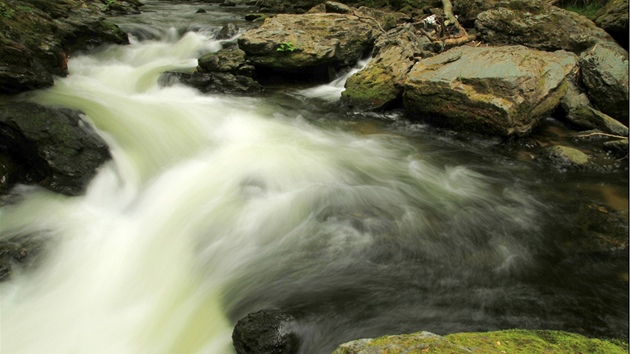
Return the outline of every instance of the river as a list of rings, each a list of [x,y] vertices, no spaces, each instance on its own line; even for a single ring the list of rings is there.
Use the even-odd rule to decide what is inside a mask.
[[[256,97],[203,94],[181,85],[161,86],[161,72],[195,68],[198,56],[222,48],[213,35],[228,21],[247,29],[242,9],[190,2],[147,1],[142,15],[114,18],[131,35],[131,45],[109,47],[69,59],[70,76],[57,79],[53,88],[32,93],[27,98],[41,103],[81,109],[110,147],[114,159],[102,168],[82,197],[65,197],[37,188],[23,188],[20,203],[0,209],[2,235],[43,234],[49,241],[41,264],[1,285],[1,353],[233,353],[230,334],[237,320],[260,309],[279,309],[294,315],[303,353],[330,353],[338,344],[353,339],[426,330],[440,334],[513,328],[567,330],[594,336],[628,338],[628,252],[592,252],[580,245],[590,242],[594,226],[585,221],[593,210],[627,217],[628,170],[608,173],[558,173],[527,157],[528,149],[503,142],[442,131],[404,119],[400,113],[365,114],[342,111],[333,102],[341,87],[275,87]],[[553,141],[562,129],[551,127],[540,141]],[[618,232],[611,218],[602,234]],[[194,14],[201,6],[209,12]]]

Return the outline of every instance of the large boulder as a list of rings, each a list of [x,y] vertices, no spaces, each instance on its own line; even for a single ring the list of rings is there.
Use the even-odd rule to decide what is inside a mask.
[[[475,27],[481,40],[492,45],[518,44],[537,49],[549,51],[564,50],[579,53],[599,42],[613,40],[606,32],[584,16],[551,5],[549,1],[543,0],[515,0],[499,2],[494,9],[482,12],[477,17]]]
[[[627,50],[628,49],[629,31],[629,17],[628,12],[629,4],[628,0],[610,0],[595,16],[594,22],[600,27],[610,34],[617,42]]]
[[[345,85],[345,89],[342,93],[341,100],[352,107],[370,110],[385,108],[400,99],[404,88],[404,83],[410,70],[418,59],[432,55],[432,53],[424,48],[433,44],[424,36],[418,36],[413,26],[408,25],[396,28],[383,35],[376,41],[373,58],[364,69],[349,78]]]
[[[433,57],[421,60],[412,69],[405,84],[403,102],[408,116],[414,119],[422,119],[437,125],[459,130],[473,131],[484,134],[506,136],[517,135],[522,136],[527,134],[544,121],[559,104],[567,89],[566,77],[574,74],[577,70],[577,55],[563,51],[551,52],[538,51],[521,46],[487,47],[462,46]]]
[[[68,72],[67,67],[67,56],[73,52],[107,43],[123,44],[128,42],[127,35],[113,24],[100,18],[102,2],[95,0],[85,2],[62,0],[25,0],[21,1],[2,2],[3,14],[0,19],[3,30],[0,34],[0,93],[12,94],[53,85],[53,76],[66,76]]]
[[[251,62],[261,73],[267,70],[295,74],[301,74],[315,79],[328,80],[338,68],[351,66],[367,52],[373,45],[379,31],[374,21],[347,14],[327,13],[310,13],[302,15],[279,15],[266,19],[263,25],[256,29],[249,30],[238,39],[238,45],[244,51]]]
[[[401,353],[469,353],[499,354],[504,353],[529,353],[533,354],[554,353],[568,353],[591,352],[617,354],[627,353],[629,344],[618,341],[612,341],[589,338],[576,334],[566,332],[541,330],[536,331],[518,330],[506,330],[504,331],[450,334],[442,337],[428,332],[423,332],[394,336],[387,336],[371,339],[362,339],[343,344],[336,349],[333,354]]]
[[[276,310],[263,310],[250,314],[237,322],[232,335],[233,345],[237,354],[258,354],[262,353],[275,354],[293,354],[298,352],[299,343],[299,339],[297,335],[294,331],[294,321],[293,317],[286,313]]]
[[[53,191],[68,195],[77,195],[83,193],[87,184],[96,173],[98,168],[110,158],[109,150],[104,142],[82,118],[80,112],[67,109],[51,108],[31,103],[9,103],[0,107],[0,153],[8,156],[18,166],[17,175],[9,176],[14,182],[28,184],[37,183]]]
[[[579,64],[581,71],[581,79],[591,100],[600,110],[627,125],[628,123],[629,86],[628,52],[615,43],[609,42],[603,42],[597,44],[585,51],[580,55]]]

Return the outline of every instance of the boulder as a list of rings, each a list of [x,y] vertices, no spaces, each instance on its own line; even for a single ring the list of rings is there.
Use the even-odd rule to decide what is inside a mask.
[[[293,332],[294,320],[290,315],[283,312],[275,310],[260,310],[262,311],[250,314],[237,322],[232,335],[233,345],[236,350],[237,354],[258,354],[262,353],[277,354],[293,354],[298,352],[299,342],[299,337]]]
[[[67,67],[67,55],[73,52],[107,43],[128,44],[127,35],[114,24],[99,18],[102,14],[99,9],[103,4],[95,0],[87,3],[62,0],[39,1],[35,0],[4,2],[3,10],[6,14],[0,18],[4,28],[0,37],[0,93],[13,94],[39,88],[50,87],[53,83],[53,76],[66,76],[68,72]]]
[[[550,5],[550,1],[540,0],[517,0],[499,2],[495,8],[483,12],[478,15],[475,24],[479,39],[491,45],[519,44],[532,48],[549,51],[564,50],[576,53],[580,53],[599,42],[613,41],[612,37],[584,16]]]
[[[235,36],[239,33],[239,29],[236,25],[232,23],[228,23],[220,29],[220,30],[215,37],[217,39],[229,39]]]
[[[0,105],[0,152],[8,155],[13,162],[19,166],[22,172],[18,176],[12,175],[17,183],[31,184],[37,183],[53,191],[68,195],[77,195],[81,194],[100,166],[110,158],[109,150],[105,143],[83,119],[80,112],[67,109],[51,108],[31,103],[22,102]]]
[[[572,82],[568,82],[567,92],[561,101],[561,106],[565,113],[565,120],[572,126],[581,130],[598,130],[604,133],[623,136],[628,136],[628,127],[597,109],[593,108],[587,96]]]
[[[410,24],[390,30],[376,41],[372,59],[365,68],[349,78],[345,85],[345,89],[342,93],[341,100],[349,106],[368,110],[372,110],[385,108],[395,102],[400,100],[407,75],[418,59],[434,54],[424,48],[433,44],[424,36],[418,36],[414,28]]]
[[[312,79],[327,81],[332,78],[331,72],[341,67],[351,66],[371,48],[379,31],[374,21],[363,19],[353,15],[329,13],[311,13],[302,15],[279,15],[266,19],[262,26],[245,32],[238,40],[238,45],[246,54],[251,63],[261,72],[268,71],[301,74]]]
[[[165,72],[160,79],[161,85],[170,85],[176,82],[180,82],[186,85],[196,88],[202,92],[207,93],[219,93],[242,94],[258,92],[262,90],[262,86],[254,79],[255,73],[255,69],[245,57],[245,52],[233,46],[228,46],[216,52],[206,54],[198,59],[198,66],[196,72]]]
[[[590,167],[590,160],[588,155],[577,149],[565,146],[552,146],[546,148],[541,151],[538,157],[539,160],[561,171],[565,171],[570,170],[570,171],[585,170]]]
[[[585,51],[580,55],[579,64],[581,71],[581,79],[593,104],[603,112],[627,125],[628,121],[629,89],[628,52],[615,43],[609,42],[604,42],[597,44]]]
[[[623,47],[628,51],[629,31],[629,17],[628,12],[629,4],[628,0],[609,0],[597,13],[594,20],[595,24],[603,29],[608,33]]]
[[[333,354],[403,353],[476,353],[496,354],[505,353],[529,353],[533,354],[552,353],[562,353],[593,352],[593,348],[597,348],[597,352],[615,354],[627,353],[628,347],[627,343],[589,338],[576,334],[560,331],[538,330],[534,331],[520,330],[507,330],[503,331],[450,334],[442,337],[428,332],[423,332],[393,336],[387,336],[371,339],[362,339],[343,344],[336,349]]]
[[[538,51],[521,46],[487,47],[462,46],[433,57],[421,60],[413,67],[405,84],[403,102],[407,115],[412,119],[421,119],[439,126],[491,135],[508,136],[514,135],[521,136],[526,135],[543,122],[559,104],[568,89],[566,77],[574,74],[577,69],[577,55],[563,51],[551,52]]]
[[[195,88],[204,93],[241,94],[246,94],[259,92],[263,90],[262,86],[250,76],[238,75],[226,72],[214,72],[210,73],[204,72],[180,72],[168,71],[163,73],[159,80],[161,85],[168,86],[178,82]]]

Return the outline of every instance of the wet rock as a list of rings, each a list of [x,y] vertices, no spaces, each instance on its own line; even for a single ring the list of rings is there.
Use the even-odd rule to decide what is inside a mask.
[[[201,8],[199,9],[194,13],[201,14],[207,13],[207,11],[205,9]]]
[[[604,29],[608,33],[622,46],[627,50],[628,48],[629,18],[628,11],[629,5],[628,0],[612,0],[607,2],[603,8],[599,10],[595,17],[594,21],[596,25]]]
[[[255,22],[259,21],[261,22],[268,18],[269,16],[263,13],[251,13],[245,15],[245,19],[246,21]]]
[[[604,133],[624,136],[628,136],[628,128],[623,124],[602,112],[592,107],[590,101],[584,92],[571,81],[568,82],[567,92],[561,101],[561,106],[565,114],[564,119],[573,127],[582,130],[598,130]]]
[[[293,331],[293,327],[294,319],[289,315],[283,312],[275,310],[262,310],[258,312],[250,314],[237,322],[232,335],[233,344],[238,354],[259,354],[263,353],[286,354],[292,354],[297,353],[299,345],[299,338]]]
[[[608,152],[614,156],[618,158],[627,158],[629,153],[628,138],[624,138],[626,139],[622,139],[604,142],[603,146],[604,150]]]
[[[478,15],[480,13],[491,9],[495,6],[496,2],[495,0],[458,0],[453,2],[453,11],[456,16],[458,16],[458,20],[463,27],[468,28],[473,28]],[[442,6],[437,4],[436,3],[437,7]]]
[[[6,154],[0,153],[0,195],[7,193],[11,187],[15,184],[19,174],[19,166]]]
[[[244,94],[255,93],[263,90],[262,86],[251,77],[243,75],[237,75],[226,72],[214,72],[210,73],[202,72],[165,72],[160,78],[160,84],[164,86],[170,86],[177,82],[193,87],[204,93]]]
[[[22,0],[24,1],[5,2],[3,8],[6,14],[2,19],[4,31],[0,37],[0,93],[14,94],[34,89],[49,87],[53,84],[53,76],[67,76],[67,58],[70,53],[105,43],[128,43],[127,35],[111,22],[100,19],[102,3],[96,1],[82,2],[71,2],[63,0],[40,1],[34,0]]]
[[[25,236],[23,237],[16,237],[6,240],[0,240],[0,282],[10,279],[16,268],[26,268],[34,264],[43,251],[44,241],[43,239],[30,236]]]
[[[66,109],[44,107],[40,105],[25,102],[0,105],[0,151],[9,156],[22,170],[16,183],[32,184],[37,183],[53,191],[68,195],[76,195],[81,194],[100,166],[110,158],[108,147],[81,116],[80,112]]]
[[[215,38],[218,39],[229,39],[237,35],[239,31],[239,29],[236,25],[232,23],[229,23],[224,26],[221,29]]]
[[[503,1],[498,3],[495,8],[478,14],[475,27],[481,40],[492,45],[518,44],[545,51],[564,50],[580,53],[599,42],[613,41],[612,37],[584,16],[550,5],[550,2],[542,0],[519,0],[515,1]]]
[[[137,0],[124,0],[126,1],[118,0],[110,1],[108,0],[105,5],[103,12],[111,16],[132,15],[141,13],[139,7],[144,6],[141,2]]]
[[[258,28],[247,31],[238,40],[238,46],[246,53],[247,57],[259,72],[272,71],[280,73],[301,74],[306,77],[311,77],[315,80],[329,81],[329,73],[337,68],[351,66],[371,48],[376,38],[377,32],[376,26],[372,21],[361,19],[355,16],[343,14],[332,14],[313,13],[301,15],[279,15],[265,20],[264,24]]]
[[[328,1],[326,2],[325,3],[325,12],[330,13],[336,13],[345,14],[352,13],[352,11],[351,7],[344,4],[338,2]]]
[[[418,36],[414,28],[408,25],[391,30],[386,34],[379,37],[375,44],[374,57],[365,68],[349,78],[342,93],[341,100],[349,106],[368,110],[372,110],[385,108],[401,98],[407,74],[418,59],[432,55],[432,53],[424,49],[432,44],[425,36]]]
[[[488,135],[510,136],[515,135],[522,136],[526,135],[543,122],[559,104],[567,89],[566,77],[572,75],[577,69],[577,58],[574,54],[562,51],[552,53],[533,50],[522,46],[486,47],[462,46],[433,57],[421,60],[413,67],[405,84],[403,100],[407,115],[412,119],[422,119],[433,124],[457,130],[470,131]]]
[[[548,164],[559,170],[564,171],[570,170],[571,171],[587,169],[590,165],[590,159],[586,154],[577,149],[564,146],[552,146],[542,150],[539,155],[539,160]]]
[[[227,49],[223,49],[217,52],[209,53],[204,55],[198,59],[198,70],[202,72],[226,72],[237,73],[239,69],[247,65],[247,61],[245,56],[245,52],[236,48],[231,48]]]
[[[584,52],[580,55],[579,64],[581,71],[581,80],[587,90],[587,94],[591,100],[600,110],[627,125],[628,121],[629,92],[628,89],[629,82],[628,59],[628,52],[614,43],[609,42],[607,43],[598,43]]]

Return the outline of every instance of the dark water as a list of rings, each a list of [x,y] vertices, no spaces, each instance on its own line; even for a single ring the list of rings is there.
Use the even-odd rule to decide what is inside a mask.
[[[628,161],[606,158],[609,172],[565,172],[552,169],[533,158],[542,147],[556,142],[574,143],[561,123],[553,121],[531,138],[509,142],[444,131],[406,120],[399,112],[380,114],[346,112],[334,102],[302,87],[271,87],[260,97],[212,96],[179,86],[164,88],[157,84],[161,70],[195,67],[198,55],[221,48],[213,36],[225,23],[233,22],[244,28],[250,25],[241,20],[245,9],[190,2],[147,1],[142,15],[114,19],[133,35],[130,48],[111,48],[71,61],[71,76],[34,97],[42,102],[82,109],[111,145],[115,161],[98,175],[85,197],[65,199],[36,190],[24,192],[25,202],[2,211],[4,235],[46,230],[58,241],[37,273],[20,277],[4,287],[2,342],[11,352],[202,353],[230,352],[229,332],[239,318],[262,309],[279,309],[294,315],[303,353],[329,353],[339,344],[352,339],[422,331],[441,334],[514,328],[566,330],[592,336],[628,339]],[[202,6],[208,13],[194,14]]]

